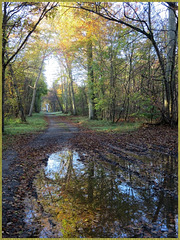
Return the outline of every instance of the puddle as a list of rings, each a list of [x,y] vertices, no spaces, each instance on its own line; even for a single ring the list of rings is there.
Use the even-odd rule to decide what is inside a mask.
[[[94,238],[131,238],[135,237],[168,238],[177,238],[178,227],[177,192],[177,159],[169,156],[150,152],[147,159],[145,156],[140,158],[134,155],[128,158],[121,158],[114,153],[107,154],[104,158],[100,155],[92,159],[86,154],[79,154],[75,151],[68,149],[64,149],[63,151],[55,153],[50,156],[46,166],[41,171],[37,176],[34,182],[38,196],[37,200],[33,199],[26,201],[26,217],[25,221],[32,232],[38,232],[37,237],[42,238],[46,238],[61,237],[66,238],[70,237],[85,238],[89,237]]]

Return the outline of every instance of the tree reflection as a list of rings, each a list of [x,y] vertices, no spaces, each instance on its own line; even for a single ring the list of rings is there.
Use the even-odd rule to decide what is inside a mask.
[[[172,221],[177,213],[177,204],[163,189],[173,189],[175,183],[173,180],[168,178],[169,171],[173,171],[174,164],[171,159],[163,159],[164,169],[161,174],[157,171],[156,177],[162,187],[161,191],[156,190],[151,182],[147,181],[148,177],[140,179],[132,170],[133,166],[126,161],[121,162],[122,169],[111,165],[105,165],[97,163],[94,159],[87,161],[83,164],[77,160],[78,156],[74,151],[68,149],[62,153],[55,170],[49,173],[45,170],[44,174],[40,174],[37,180],[37,185],[38,197],[46,212],[51,213],[55,221],[61,225],[61,231],[64,237],[112,237],[133,236],[135,229],[141,229],[144,224],[148,224],[158,222],[167,217],[167,221],[168,228],[172,223],[174,232],[175,225]],[[131,172],[124,172],[124,169],[129,169]],[[157,163],[154,160],[152,167]],[[122,175],[125,182],[121,181]],[[166,215],[171,213],[171,218]],[[131,225],[131,230],[126,227]],[[171,186],[168,184],[171,180]],[[144,177],[145,175],[142,171]]]
[[[94,183],[94,178],[93,180],[94,174],[94,163],[93,161],[89,163],[88,168],[88,199],[89,203],[92,203],[93,201]]]

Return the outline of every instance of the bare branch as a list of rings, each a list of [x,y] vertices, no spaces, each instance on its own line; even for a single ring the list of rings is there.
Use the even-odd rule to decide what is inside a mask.
[[[6,67],[18,53],[23,47],[31,35],[35,30],[38,25],[49,11],[56,7],[58,4],[59,3],[52,4],[48,10],[48,6],[50,5],[50,2],[48,2],[44,8],[38,20],[34,26],[33,27],[31,31],[29,31],[29,32],[21,44],[11,57],[6,61],[5,66]]]

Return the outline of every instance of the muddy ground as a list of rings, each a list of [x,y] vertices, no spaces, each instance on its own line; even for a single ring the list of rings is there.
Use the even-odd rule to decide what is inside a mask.
[[[137,152],[143,152],[150,149],[177,156],[178,150],[178,136],[177,129],[172,129],[167,126],[143,126],[137,131],[125,134],[105,133],[95,133],[95,132],[81,127],[77,124],[72,123],[68,118],[48,115],[45,120],[48,122],[48,127],[44,133],[29,136],[23,135],[18,138],[15,145],[3,152],[2,169],[2,228],[3,238],[22,238],[35,237],[25,229],[24,216],[24,199],[27,194],[36,197],[37,194],[32,184],[34,176],[37,174],[42,164],[47,161],[49,155],[54,152],[61,149],[67,145],[79,151],[85,151],[92,155],[96,154],[103,159],[105,150],[111,151],[119,151],[120,148]]]
[[[44,133],[37,135],[26,136],[22,135],[20,139],[18,137],[16,146],[12,146],[12,148],[3,152],[2,169],[2,228],[3,238],[14,238],[19,237],[23,238],[30,237],[23,229],[24,224],[23,219],[24,206],[23,205],[23,199],[26,193],[29,191],[33,194],[37,194],[33,192],[32,185],[33,177],[37,173],[39,168],[43,162],[47,160],[49,154],[64,146],[68,141],[71,138],[78,132],[78,128],[69,123],[63,118],[61,118],[49,115],[50,116],[46,116],[46,120],[48,123],[48,128]]]

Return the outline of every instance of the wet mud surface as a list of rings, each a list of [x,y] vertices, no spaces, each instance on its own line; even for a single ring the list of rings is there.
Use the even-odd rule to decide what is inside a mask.
[[[76,125],[70,123],[67,119],[48,116],[49,127],[45,132],[37,137],[20,151],[13,151],[5,152],[3,156],[3,238],[13,237],[24,238],[58,238],[75,237],[79,238],[86,237],[125,238],[177,238],[178,230],[178,195],[177,191],[178,179],[178,165],[177,154],[171,152],[162,145],[154,147],[147,145],[145,141],[140,144],[139,139],[130,142],[123,139],[121,144],[117,138],[107,138],[99,135],[99,140],[95,134],[82,129],[78,129]]]
[[[134,155],[125,159],[121,157],[117,156],[117,152],[109,154],[105,157],[98,155],[91,158],[88,153],[79,153],[67,147],[61,151],[51,154],[47,162],[36,177],[33,183],[38,196],[34,198],[27,196],[25,203],[26,208],[25,215],[26,228],[38,237],[42,238],[75,237],[81,238],[94,237],[125,238],[124,237],[132,238],[137,237],[141,238],[146,237],[156,238],[159,237],[169,238],[177,237],[178,226],[177,197],[177,159],[170,156],[149,151],[146,155],[137,155],[128,151],[123,150],[123,155]],[[145,162],[146,166],[146,171],[139,166]]]
[[[38,170],[42,163],[47,160],[47,157],[51,152],[67,143],[67,142],[74,134],[78,132],[78,128],[75,127],[67,122],[63,119],[54,116],[48,115],[46,119],[48,123],[48,128],[44,133],[40,134],[31,141],[25,145],[20,143],[17,144],[17,148],[11,148],[14,150],[7,150],[2,153],[2,234],[4,238],[17,237],[28,237],[29,235],[24,229],[24,206],[23,201],[25,196],[28,191],[31,194],[36,194],[32,188],[32,184],[33,178]]]

